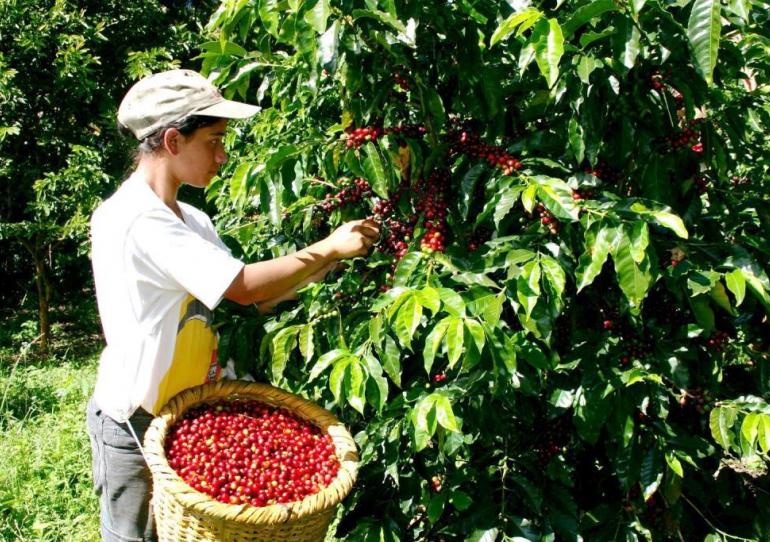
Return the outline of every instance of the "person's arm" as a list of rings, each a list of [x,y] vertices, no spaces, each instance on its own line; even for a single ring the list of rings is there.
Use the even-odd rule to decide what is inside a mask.
[[[335,264],[338,260],[366,254],[379,235],[379,227],[376,222],[369,220],[359,220],[344,224],[323,240],[293,254],[266,261],[245,265],[224,293],[224,298],[246,305],[254,303],[266,303],[287,295],[292,295],[304,281],[330,265]]]
[[[311,275],[295,286],[273,298],[265,300],[259,303],[257,307],[260,313],[264,314],[272,312],[276,305],[284,301],[297,299],[297,291],[311,283],[323,280],[329,272],[340,264],[335,261],[329,264],[312,275]]]

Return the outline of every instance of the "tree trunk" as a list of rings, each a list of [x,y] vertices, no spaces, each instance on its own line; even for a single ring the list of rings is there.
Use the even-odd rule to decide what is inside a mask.
[[[38,352],[43,355],[48,353],[51,331],[50,320],[49,316],[50,310],[50,302],[52,290],[48,274],[45,254],[38,236],[34,242],[24,242],[25,246],[32,256],[35,267],[35,280],[39,306],[38,313],[40,338]]]

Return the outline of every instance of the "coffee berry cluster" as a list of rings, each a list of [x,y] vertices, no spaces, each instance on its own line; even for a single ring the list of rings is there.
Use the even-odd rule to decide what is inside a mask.
[[[471,236],[468,242],[467,248],[469,252],[475,252],[482,245],[491,238],[491,232],[486,228],[481,227],[474,231]]]
[[[327,193],[324,200],[318,205],[322,212],[328,215],[333,211],[348,204],[353,204],[358,203],[371,196],[372,192],[369,182],[362,178],[356,178],[346,186],[334,194]]]
[[[587,166],[584,168],[584,172],[589,174],[609,184],[616,184],[620,179],[620,171],[611,166],[602,160],[597,163],[595,167]]]
[[[403,124],[385,128],[374,126],[362,127],[350,129],[344,143],[348,149],[356,149],[370,141],[375,142],[384,135],[392,134],[409,138],[419,138],[423,136],[427,133],[426,127],[421,124]]]
[[[693,182],[698,193],[703,194],[707,193],[710,185],[710,180],[704,175],[700,174],[693,177]]]
[[[396,206],[408,187],[407,183],[402,183],[393,195],[388,199],[378,199],[374,202],[372,218],[384,226],[381,236],[382,240],[378,246],[378,251],[393,255],[399,261],[408,251],[408,244],[414,233],[414,226],[417,219],[416,215],[410,215],[401,220],[394,217]]]
[[[540,223],[548,228],[549,232],[554,235],[558,233],[559,229],[559,222],[550,211],[548,211],[542,203],[538,203],[535,207],[532,215],[533,219],[539,219]]]
[[[446,192],[450,183],[450,176],[447,170],[434,170],[427,180],[420,179],[415,187],[419,198],[415,206],[416,211],[423,214],[424,218],[423,226],[426,230],[421,240],[421,249],[431,252],[443,252],[445,248],[447,225],[446,219],[448,206],[445,197]]]
[[[704,149],[701,139],[699,128],[704,119],[691,119],[684,128],[680,130],[675,130],[665,136],[655,139],[663,153],[670,153],[686,147],[698,154],[703,153]]]
[[[681,391],[678,402],[681,408],[692,407],[699,415],[711,410],[712,398],[710,392],[699,387],[694,387]]]
[[[383,129],[375,126],[369,127],[361,127],[352,129],[348,135],[345,141],[347,148],[358,148],[362,145],[370,141],[376,141],[379,137],[383,135]]]
[[[549,420],[547,424],[544,424],[545,429],[540,433],[534,447],[538,466],[544,470],[553,458],[564,450],[568,443],[570,431],[566,418],[562,417],[554,420]]]
[[[449,128],[447,132],[447,139],[450,144],[450,155],[463,154],[479,159],[487,161],[490,166],[500,168],[504,175],[510,175],[514,172],[522,168],[521,162],[503,148],[498,146],[484,144],[480,139],[479,135],[475,132],[466,124],[456,121]]]
[[[410,91],[410,86],[408,81],[401,71],[396,71],[393,75],[394,80],[396,84],[401,90],[406,91]]]
[[[575,201],[581,201],[594,198],[594,194],[593,191],[586,189],[577,189],[572,192],[572,199]]]
[[[321,432],[318,427],[297,417],[285,409],[275,408],[254,400],[218,401],[217,402],[191,408],[170,430],[166,442],[165,451],[169,464],[188,485],[222,503],[235,504],[249,504],[256,507],[299,501],[320,491],[335,479],[340,466],[331,437]]]
[[[715,330],[706,340],[706,344],[707,348],[716,352],[723,352],[730,338],[728,333],[720,330]]]

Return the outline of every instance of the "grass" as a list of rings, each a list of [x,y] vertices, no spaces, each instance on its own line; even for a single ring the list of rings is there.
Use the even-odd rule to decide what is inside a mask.
[[[98,355],[92,354],[78,359],[56,356],[28,364],[23,355],[0,360],[0,454],[4,468],[0,469],[0,541],[49,541],[94,542],[99,540],[98,501],[92,490],[90,445],[85,427],[85,407],[94,382]]]

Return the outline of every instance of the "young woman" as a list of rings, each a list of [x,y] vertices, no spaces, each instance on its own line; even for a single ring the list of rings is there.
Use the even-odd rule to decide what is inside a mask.
[[[246,118],[258,112],[257,107],[224,99],[217,89],[200,74],[187,70],[173,70],[144,78],[131,88],[120,105],[117,124],[139,141],[135,171],[95,212],[91,220],[92,260],[99,311],[107,344],[100,359],[97,381],[86,415],[92,448],[94,486],[100,498],[101,533],[104,541],[139,541],[156,539],[149,504],[152,482],[139,445],[152,418],[175,393],[218,378],[217,343],[210,315],[222,298],[268,310],[283,299],[292,298],[299,287],[321,278],[342,259],[367,254],[379,234],[378,224],[365,220],[347,223],[319,242],[293,254],[262,262],[246,264],[231,256],[205,213],[175,199],[182,183],[204,189],[227,159],[223,144],[228,118]]]

